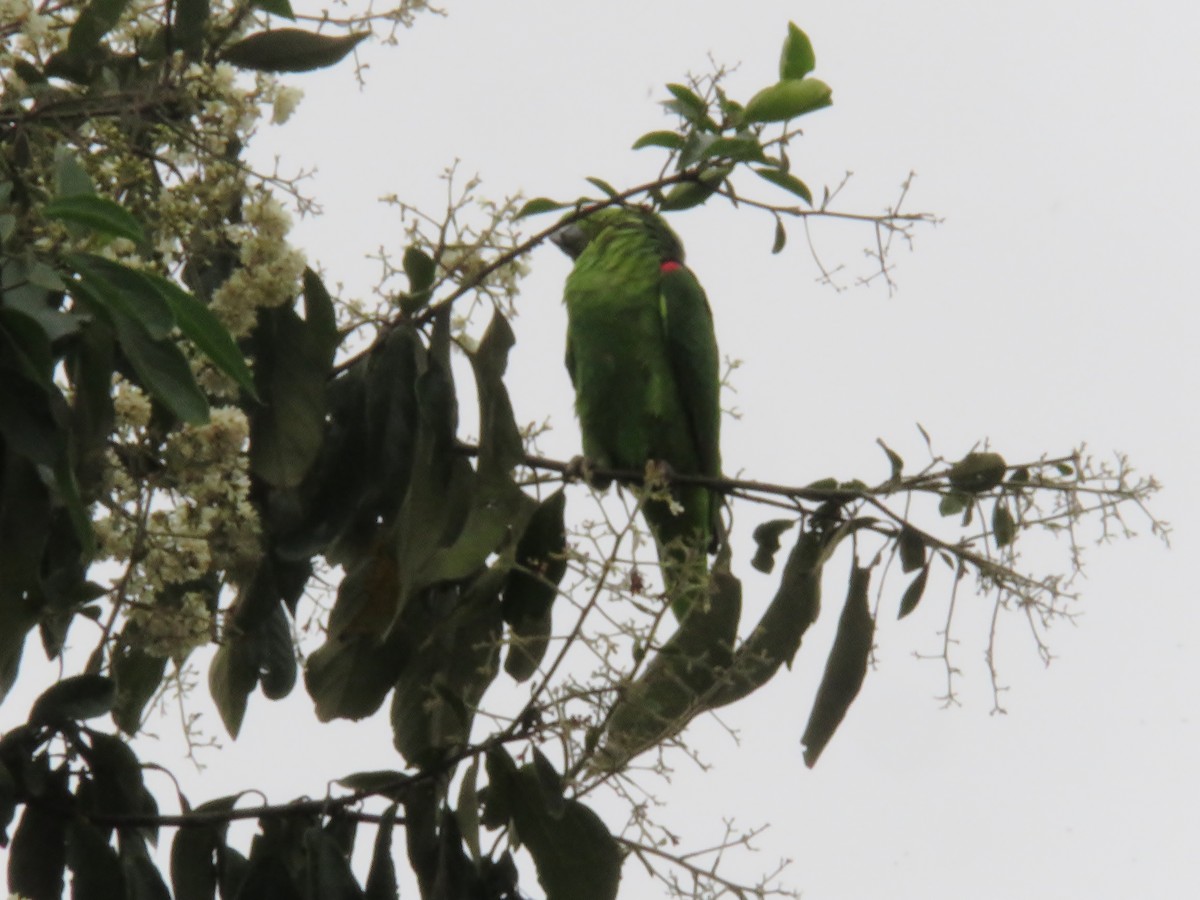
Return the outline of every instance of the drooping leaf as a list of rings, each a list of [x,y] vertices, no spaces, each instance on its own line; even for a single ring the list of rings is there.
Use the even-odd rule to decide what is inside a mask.
[[[332,833],[326,828],[313,827],[306,831],[303,838],[305,854],[305,882],[308,896],[325,900],[359,900],[364,895],[350,869],[348,855]]]
[[[805,765],[810,768],[814,765],[860,690],[866,673],[874,635],[874,621],[870,612],[868,594],[871,568],[859,567],[856,562],[852,572],[846,602],[841,615],[834,641],[803,737]]]
[[[919,532],[913,528],[903,527],[897,539],[897,545],[903,571],[907,573],[923,567],[926,561],[926,549],[924,540]]]
[[[815,68],[815,55],[811,42],[805,33],[793,23],[789,22],[787,36],[782,48],[779,70],[781,80],[802,79]]]
[[[903,619],[915,610],[921,599],[925,590],[929,572],[927,564],[907,587],[901,599],[897,619]]]
[[[516,833],[533,858],[539,880],[548,900],[615,900],[619,886],[622,857],[618,845],[600,818],[588,806],[553,791],[545,770],[553,771],[552,765],[534,748],[535,761],[517,769],[508,755],[501,747],[488,750],[486,759],[490,791],[508,798],[507,810]]]
[[[90,195],[95,193],[94,183],[74,152],[64,144],[55,149],[55,191],[58,198],[81,194]]]
[[[1004,498],[1000,496],[996,502],[993,512],[992,521],[992,532],[997,547],[1005,547],[1013,542],[1016,531],[1015,521]]]
[[[821,80],[814,78],[784,80],[765,88],[754,95],[746,105],[743,115],[743,123],[748,124],[785,121],[832,105],[832,89]]]
[[[552,605],[558,593],[557,587],[566,572],[566,537],[564,524],[565,494],[561,489],[544,500],[532,514],[517,547],[514,569],[509,573],[502,598],[502,614],[511,631],[511,640],[504,668],[516,681],[523,681],[532,675],[544,656],[550,635]]]
[[[939,502],[938,510],[940,515],[944,517],[955,515],[970,507],[972,502],[971,495],[959,491],[952,491],[943,495]]]
[[[128,896],[125,873],[117,852],[111,845],[106,831],[82,818],[76,818],[69,823],[66,836],[67,864],[72,873],[71,895],[73,900],[105,900],[109,898]]]
[[[210,0],[175,0],[173,27],[173,38],[179,49],[183,51],[188,60],[194,61],[200,58],[204,44],[205,30],[210,18]]]
[[[139,244],[145,242],[145,233],[139,221],[130,213],[118,204],[106,198],[88,194],[71,194],[51,201],[41,208],[46,217],[82,226],[96,232],[113,237],[125,238]]]
[[[320,451],[325,425],[327,377],[330,363],[330,352],[327,333],[320,322],[301,318],[290,305],[260,311],[258,324],[252,335],[256,361],[255,383],[263,404],[252,409],[250,459],[253,473],[275,487],[294,487],[299,484]]]
[[[675,185],[665,194],[659,208],[664,211],[678,211],[701,205],[719,189],[732,170],[732,166],[724,165],[707,169],[695,179],[681,182]]]
[[[113,718],[118,727],[127,734],[134,735],[141,725],[142,715],[146,705],[157,691],[166,669],[167,658],[149,655],[135,643],[127,639],[119,641],[113,650],[112,665],[112,674],[116,687],[116,698],[113,711]],[[129,637],[133,626],[127,624],[125,635]]]
[[[775,216],[775,230],[773,242],[771,250],[772,254],[778,254],[785,248],[787,240],[787,233],[782,220],[779,216]]]
[[[781,547],[780,538],[783,533],[796,525],[796,519],[777,519],[759,524],[754,530],[752,536],[757,546],[756,552],[750,564],[760,572],[769,573],[773,570],[775,555]]]
[[[384,812],[378,825],[374,847],[365,885],[365,900],[399,900],[399,893],[392,851],[392,834],[398,808],[398,803],[391,803]]]
[[[304,72],[329,67],[339,62],[368,36],[369,32],[336,36],[324,35],[293,28],[281,28],[270,31],[253,34],[226,48],[221,55],[222,59],[240,68],[271,72]]]
[[[25,805],[8,850],[8,888],[13,894],[38,900],[42,898],[60,898],[63,892],[63,878],[66,861],[66,837],[67,817],[39,803]],[[69,800],[65,788],[65,771],[61,770],[53,775],[51,798],[56,801]]]

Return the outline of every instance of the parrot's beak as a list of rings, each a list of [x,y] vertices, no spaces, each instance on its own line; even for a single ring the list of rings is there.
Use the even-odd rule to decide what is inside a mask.
[[[586,247],[588,242],[587,234],[579,225],[572,223],[563,226],[550,235],[550,240],[572,259],[577,259]]]

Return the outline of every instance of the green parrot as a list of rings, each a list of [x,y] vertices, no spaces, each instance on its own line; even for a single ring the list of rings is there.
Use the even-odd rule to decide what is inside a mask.
[[[566,365],[575,389],[585,459],[599,467],[642,471],[649,460],[665,463],[673,473],[720,476],[719,435],[719,359],[711,311],[703,288],[685,264],[682,243],[661,217],[641,207],[607,207],[560,228],[551,239],[576,262],[563,291],[568,314]],[[668,596],[679,619],[708,588],[707,553],[715,549],[720,528],[718,496],[703,486],[675,484],[670,489],[670,498],[643,497],[642,513],[656,542]]]

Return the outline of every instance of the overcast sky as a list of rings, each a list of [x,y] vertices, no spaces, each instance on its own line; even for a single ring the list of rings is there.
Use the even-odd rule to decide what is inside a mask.
[[[910,170],[917,173],[907,205],[945,218],[894,260],[899,291],[824,288],[798,228],[783,255],[771,256],[771,220],[718,205],[672,217],[713,304],[722,352],[744,362],[734,377],[741,419],[725,421],[722,451],[727,472],[798,485],[829,475],[878,482],[887,472],[877,436],[917,465],[925,448],[916,421],[951,458],[986,436],[1009,459],[1066,452],[1083,440],[1097,456],[1119,450],[1166,485],[1153,509],[1175,526],[1171,551],[1149,536],[1092,550],[1078,623],[1050,632],[1055,661],[1045,669],[1019,620],[1003,623],[999,661],[1008,715],[992,716],[984,649],[989,606],[967,593],[955,653],[964,707],[942,710],[943,669],[912,654],[936,652],[947,592],[935,592],[904,622],[880,621],[878,666],[815,770],[803,768],[799,740],[836,617],[827,611],[788,672],[722,719],[740,732],[739,745],[711,721],[695,726],[696,743],[715,768],[663,787],[664,815],[703,843],[720,836],[722,816],[772,827],[755,841],[762,854],[735,865],[747,873],[793,858],[784,880],[810,900],[1187,897],[1200,888],[1200,782],[1196,776],[1200,639],[1193,567],[1198,516],[1196,314],[1200,195],[1200,71],[1194,55],[1200,8],[1185,2],[1012,1],[1002,4],[867,0],[832,2],[447,2],[448,18],[424,17],[392,47],[364,44],[368,86],[359,92],[348,68],[297,78],[308,96],[291,123],[264,133],[260,152],[321,169],[309,188],[325,205],[324,219],[299,223],[297,234],[331,280],[361,291],[376,275],[364,253],[403,245],[395,212],[374,202],[386,192],[435,208],[442,200],[438,172],[454,159],[490,193],[577,197],[592,174],[618,185],[641,183],[658,172],[654,153],[627,149],[636,135],[668,124],[657,105],[664,83],[709,68],[708,56],[740,66],[729,89],[743,98],[775,77],[779,46],[790,18],[809,33],[836,105],[809,118],[791,153],[795,173],[816,189],[854,173],[839,206],[872,213],[893,201]],[[357,726],[314,727],[306,779],[272,777],[280,752],[295,751],[295,721],[311,721],[302,691],[283,705],[253,697],[242,739],[187,788],[193,802],[256,784],[277,802],[352,770],[399,765],[384,730],[373,748]],[[519,420],[555,416],[544,450],[566,458],[579,451],[562,354],[561,284],[570,264],[550,246],[535,253],[521,305],[511,387]],[[869,232],[815,222],[812,236],[825,261],[864,273]],[[770,583],[746,579],[750,603],[764,600]],[[143,744],[142,756],[170,764],[169,750]]]

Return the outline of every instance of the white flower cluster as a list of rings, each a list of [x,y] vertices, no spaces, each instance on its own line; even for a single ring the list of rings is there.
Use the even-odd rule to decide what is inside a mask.
[[[224,407],[212,409],[207,425],[185,425],[169,435],[151,474],[130,472],[151,456],[144,442],[139,444],[149,419],[149,403],[137,388],[121,381],[114,397],[118,433],[127,439],[124,457],[110,450],[109,484],[110,514],[94,523],[101,554],[129,565],[122,581],[128,616],[145,651],[159,655],[179,657],[211,638],[214,623],[205,594],[187,587],[216,572],[239,578],[247,573],[258,558],[260,529],[257,513],[249,498],[250,483],[247,458],[248,422],[240,408]]]
[[[212,310],[235,337],[245,336],[254,326],[258,309],[278,306],[291,301],[296,297],[306,262],[304,255],[285,241],[291,222],[288,213],[269,193],[263,192],[249,201],[243,208],[244,223],[226,228],[227,237],[238,245],[240,265],[213,295]]]

